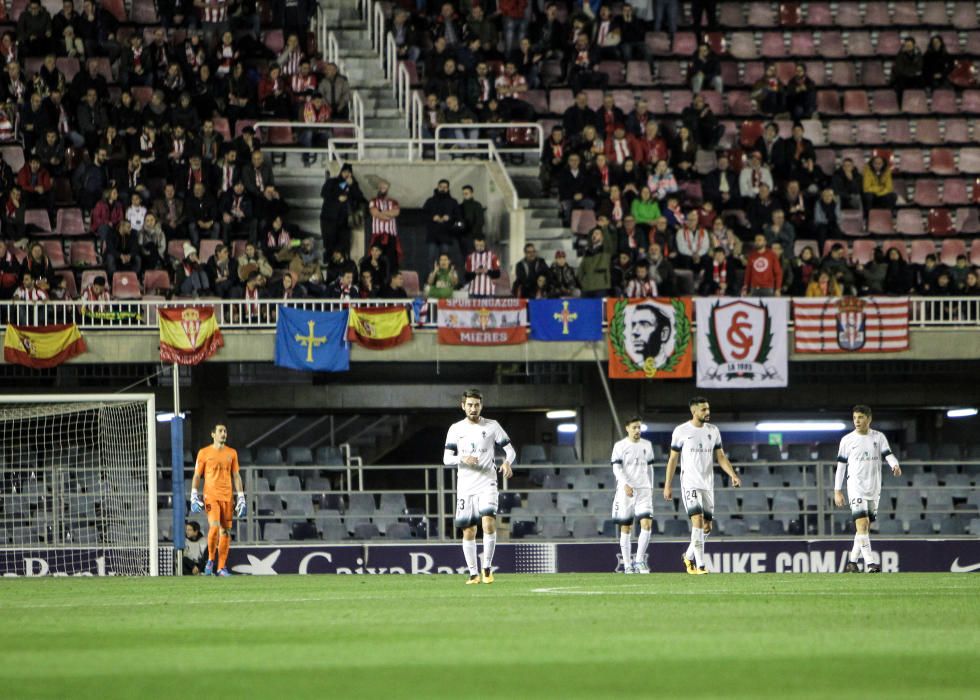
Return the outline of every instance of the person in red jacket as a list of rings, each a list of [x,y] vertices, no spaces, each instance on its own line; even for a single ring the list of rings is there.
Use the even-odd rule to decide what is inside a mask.
[[[742,292],[743,296],[747,295],[759,297],[780,296],[781,292],[783,273],[779,259],[773,251],[768,247],[765,235],[761,233],[756,233],[754,239],[754,248],[748,258]]]
[[[35,155],[31,155],[27,164],[22,167],[17,176],[17,184],[22,190],[27,208],[46,208],[50,215],[54,209],[54,199],[52,179],[47,170],[43,168],[40,159]]]

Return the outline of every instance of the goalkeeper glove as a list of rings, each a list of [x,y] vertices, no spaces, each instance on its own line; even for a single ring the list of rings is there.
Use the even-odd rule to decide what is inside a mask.
[[[190,500],[191,509],[191,513],[202,513],[204,505],[203,500],[199,496],[197,490],[192,490]]]
[[[240,518],[245,516],[247,513],[247,508],[246,499],[244,494],[239,494],[238,497],[235,509],[235,515]]]

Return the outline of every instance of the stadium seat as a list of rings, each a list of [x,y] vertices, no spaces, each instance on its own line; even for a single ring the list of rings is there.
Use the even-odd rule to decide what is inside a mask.
[[[841,114],[841,100],[837,90],[818,90],[817,95],[817,111],[823,116],[832,116]]]
[[[759,54],[752,33],[748,32],[736,32],[731,35],[731,40],[729,46],[729,52],[735,58],[741,60],[754,60],[759,58]]]
[[[971,244],[970,251],[970,261],[971,265],[980,265],[980,239],[974,239]]]
[[[272,542],[284,542],[290,540],[290,532],[288,526],[282,523],[274,522],[267,522],[263,529],[263,539]]]
[[[67,267],[63,246],[61,240],[46,240],[41,242],[42,246],[52,265],[56,269]]]
[[[684,538],[690,536],[688,524],[683,520],[672,519],[664,521],[662,530],[665,537],[680,537]]]
[[[871,239],[859,239],[854,241],[852,247],[852,258],[855,263],[866,264],[870,263],[874,257],[874,253],[877,247],[877,242]]]
[[[579,460],[573,445],[556,445],[551,448],[552,461],[556,464],[578,464]]]
[[[777,26],[777,17],[773,10],[772,4],[768,2],[757,2],[749,2],[747,16],[747,23],[749,27],[767,28]]]
[[[924,235],[926,232],[924,227],[920,210],[916,209],[903,209],[898,211],[895,228],[895,232],[908,236],[915,236]]]
[[[873,234],[878,235],[893,235],[895,232],[891,211],[884,209],[871,209],[868,215],[868,231]]]
[[[914,189],[914,201],[916,205],[932,207],[941,205],[942,201],[939,191],[939,181],[928,179],[920,179],[916,181]]]
[[[976,207],[961,207],[956,209],[956,220],[957,232],[961,234],[975,234],[980,233],[980,218],[978,218],[978,212]]]
[[[136,300],[142,298],[138,276],[135,272],[115,272],[112,278],[112,289],[111,294],[113,298],[123,300]]]
[[[976,174],[980,173],[980,148],[964,148],[959,151],[959,170],[964,173],[971,174]]]
[[[558,493],[557,500],[557,509],[564,515],[570,515],[587,513],[588,511],[584,504],[581,494],[572,493],[566,490]]]
[[[847,53],[841,31],[822,31],[819,39],[816,43],[816,54],[824,58],[831,59],[842,59],[847,57]]]
[[[521,447],[519,463],[523,465],[530,464],[545,464],[549,463],[547,457],[544,446],[537,444],[526,444]]]
[[[928,231],[930,235],[937,236],[946,236],[955,235],[956,231],[949,210],[944,208],[935,208],[929,210],[928,217]]]
[[[409,524],[404,522],[397,522],[389,525],[386,529],[385,535],[387,539],[402,540],[408,540],[413,538],[412,530]]]
[[[108,278],[107,274],[105,270],[97,269],[87,269],[82,272],[80,283],[80,288],[83,290],[92,284],[96,277],[101,277]],[[191,463],[193,463],[193,459],[192,457]]]
[[[900,520],[888,518],[880,518],[877,522],[879,535],[900,535],[904,534],[904,523]]]
[[[786,534],[782,520],[761,520],[759,531],[760,536],[782,536]]]
[[[189,239],[173,239],[168,242],[167,249],[167,255],[171,258],[178,262],[184,261],[183,247],[185,243],[190,243]]]
[[[878,1],[867,2],[865,9],[864,26],[887,26],[892,24],[891,19],[886,2]]]
[[[909,262],[913,264],[924,264],[927,255],[935,254],[935,243],[931,240],[916,240],[911,242],[911,249],[909,257]]]
[[[743,463],[755,461],[752,451],[752,446],[744,444],[737,444],[729,446],[729,458],[732,462]]]
[[[166,293],[171,289],[169,274],[166,270],[146,270],[143,274],[143,288],[146,294],[150,295]]]
[[[782,32],[766,32],[762,34],[761,45],[761,56],[767,59],[780,59],[787,56],[784,38]]]
[[[968,255],[968,253],[965,241],[955,238],[946,238],[942,243],[940,250],[940,260],[942,264],[949,266],[955,266],[958,255]]]
[[[55,230],[58,234],[64,236],[83,236],[88,234],[84,224],[81,210],[73,207],[71,208],[65,208],[57,210]]]
[[[261,446],[257,448],[256,459],[257,464],[264,466],[273,465],[278,465],[283,464],[281,451],[277,447],[269,446]]]
[[[844,92],[843,101],[843,109],[844,113],[854,116],[865,116],[871,113],[867,92],[855,90],[848,90]],[[818,101],[820,94],[818,92]]]
[[[327,446],[317,448],[314,453],[315,459],[315,464],[325,466],[344,465],[344,460],[343,454],[339,448]]]
[[[376,508],[373,494],[359,492],[350,493],[349,500],[345,514],[359,516],[370,516],[375,514]]]
[[[855,32],[850,32],[847,39],[847,55],[855,57],[870,57],[876,54],[873,44],[870,32],[857,31]]]
[[[920,174],[928,172],[921,149],[915,148],[909,149],[896,149],[895,154],[897,161],[896,170],[904,174]]]
[[[301,490],[302,488],[299,478],[297,476],[287,475],[282,475],[275,478],[274,489],[277,494],[280,494],[284,492],[296,492]]]
[[[828,140],[831,145],[855,145],[853,122],[846,120],[833,120],[828,127]]]
[[[49,215],[46,209],[27,209],[24,213],[24,223],[28,228],[28,233],[34,232],[32,234],[38,236],[52,234],[52,229]]]
[[[374,523],[366,522],[360,522],[355,525],[353,531],[353,538],[359,540],[369,540],[378,538],[380,535],[378,528]]]

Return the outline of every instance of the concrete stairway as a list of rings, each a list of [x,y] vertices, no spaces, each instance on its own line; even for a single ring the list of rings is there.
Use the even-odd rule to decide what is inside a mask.
[[[521,206],[526,210],[525,240],[529,243],[534,243],[538,251],[538,256],[544,259],[549,265],[553,262],[555,252],[560,249],[565,251],[567,258],[571,264],[575,265],[574,234],[561,223],[557,198],[542,192],[538,165],[508,165],[507,169],[519,194]],[[521,251],[515,251],[515,260],[521,259]]]

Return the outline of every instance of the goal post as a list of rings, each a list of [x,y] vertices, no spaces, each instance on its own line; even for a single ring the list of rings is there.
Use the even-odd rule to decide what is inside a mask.
[[[161,575],[157,511],[156,436],[155,395],[142,394],[0,395],[0,543],[0,575]]]

